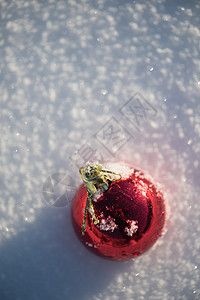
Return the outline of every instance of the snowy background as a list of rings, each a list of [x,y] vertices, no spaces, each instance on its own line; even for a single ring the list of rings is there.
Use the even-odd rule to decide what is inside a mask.
[[[1,128],[0,163],[0,300],[32,299],[93,299],[200,299],[200,211],[199,206],[200,184],[200,3],[196,0],[102,1],[48,0],[0,0],[0,124]],[[80,182],[78,170],[87,160],[112,161],[123,161],[146,171],[161,185],[168,205],[168,218],[165,234],[150,251],[136,259],[125,262],[108,261],[93,255],[77,239],[72,228],[70,210],[73,196]]]

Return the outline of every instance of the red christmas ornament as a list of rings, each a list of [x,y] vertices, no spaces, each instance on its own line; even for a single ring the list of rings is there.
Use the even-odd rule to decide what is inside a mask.
[[[147,180],[141,171],[124,166],[118,166],[118,173],[103,169],[102,166],[95,164],[88,164],[85,168],[81,168],[80,171],[84,184],[81,185],[76,194],[72,206],[72,218],[75,231],[84,245],[94,253],[108,259],[121,260],[132,258],[141,254],[149,249],[161,235],[165,221],[165,206],[162,194],[157,189],[148,178]]]

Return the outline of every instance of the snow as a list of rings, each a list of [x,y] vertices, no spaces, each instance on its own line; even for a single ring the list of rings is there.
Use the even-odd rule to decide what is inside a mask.
[[[103,195],[103,191],[100,189],[97,190],[97,191],[93,196],[92,200],[95,202],[97,202],[99,198]]]
[[[199,205],[200,151],[200,75],[199,45],[200,29],[199,25],[200,3],[194,0],[181,2],[177,0],[121,1],[98,1],[52,0],[10,1],[0,0],[0,124],[1,128],[0,155],[0,299],[92,299],[200,299],[200,253],[199,249],[200,213]],[[107,167],[108,163],[121,163],[146,171],[161,188],[167,202],[168,212],[165,235],[145,254],[131,261],[121,263],[102,259],[94,255],[78,241],[73,230],[70,212],[73,196],[81,181],[78,170],[88,161],[98,161]]]
[[[128,225],[130,226],[125,227],[125,230],[124,230],[127,235],[130,236],[131,236],[137,232],[138,227],[137,223],[139,222],[133,220],[129,220]]]
[[[111,171],[121,175],[122,180],[123,179],[126,179],[130,177],[130,176],[133,172],[133,168],[132,168],[129,166],[125,165],[122,163],[109,163],[106,168],[106,169],[111,170]],[[119,178],[115,176],[117,175],[114,175],[110,174],[111,178]]]
[[[97,226],[100,230],[106,231],[110,231],[113,232],[116,228],[117,230],[118,226],[115,222],[115,218],[114,220],[113,218],[109,216],[106,218],[102,218]]]

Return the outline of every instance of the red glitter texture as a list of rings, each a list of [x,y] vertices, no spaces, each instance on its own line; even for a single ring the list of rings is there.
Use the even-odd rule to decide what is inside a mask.
[[[86,247],[94,253],[108,259],[121,260],[129,259],[140,255],[149,249],[161,235],[165,221],[165,208],[163,196],[149,180],[145,178],[142,171],[134,170],[128,179],[122,179],[116,182],[112,182],[109,189],[96,201],[93,202],[95,213],[99,220],[97,225],[93,224],[91,216],[89,212],[87,214],[87,227],[84,235],[81,234],[81,229],[86,202],[87,198],[87,194],[85,186],[81,185],[76,194],[72,206],[72,217],[74,229],[80,239]]]

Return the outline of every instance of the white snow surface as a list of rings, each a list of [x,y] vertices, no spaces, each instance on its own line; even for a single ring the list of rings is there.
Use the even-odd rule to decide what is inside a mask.
[[[51,300],[74,299],[89,300],[110,299],[191,300],[200,298],[200,209],[199,203],[200,187],[199,183],[200,173],[200,7],[199,1],[159,0],[140,1],[118,0],[104,1],[46,0],[14,1],[0,0],[0,124],[1,128],[0,155],[0,299],[47,299]],[[71,219],[71,203],[76,190],[81,183],[79,168],[84,166],[87,161],[98,161],[103,164],[120,162],[144,170],[162,187],[168,210],[165,235],[145,254],[127,262],[110,261],[94,255],[80,243],[73,230]]]

